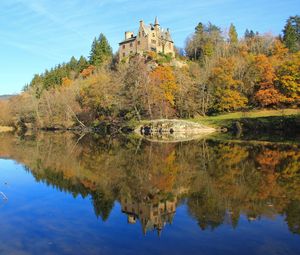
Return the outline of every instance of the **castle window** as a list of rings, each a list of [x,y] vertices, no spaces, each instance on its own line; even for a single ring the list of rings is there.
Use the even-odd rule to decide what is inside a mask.
[[[130,51],[130,54],[133,54],[133,51]]]
[[[139,37],[141,37],[141,33],[139,31]]]
[[[121,47],[123,47],[124,50],[125,48],[125,44]]]
[[[125,53],[123,53],[123,57],[125,57]]]
[[[140,45],[140,41],[138,41],[138,45]]]
[[[152,36],[155,37],[155,33],[152,33]]]
[[[153,44],[156,44],[156,40],[151,40],[152,45]]]

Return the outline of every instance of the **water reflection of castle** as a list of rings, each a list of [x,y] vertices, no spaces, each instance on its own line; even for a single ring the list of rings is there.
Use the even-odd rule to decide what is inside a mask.
[[[148,231],[152,231],[156,230],[159,236],[160,236],[162,230],[166,224],[171,224],[176,210],[176,203],[177,201],[175,197],[173,200],[159,201],[148,201],[136,202],[127,198],[125,199],[121,199],[122,211],[123,213],[127,214],[128,219],[128,223],[135,224],[138,219],[141,223],[144,236]]]

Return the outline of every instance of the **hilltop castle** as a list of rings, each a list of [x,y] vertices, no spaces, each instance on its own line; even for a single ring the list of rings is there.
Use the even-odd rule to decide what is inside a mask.
[[[173,43],[169,29],[165,29],[161,28],[156,16],[154,24],[146,25],[141,20],[139,28],[138,33],[135,37],[134,32],[125,32],[125,40],[119,43],[119,58],[120,60],[131,55],[137,54],[141,54],[151,51],[159,53],[170,54],[175,57],[174,41]]]
[[[122,211],[123,213],[127,214],[127,219],[129,224],[135,224],[138,219],[141,224],[144,235],[145,235],[147,231],[151,231],[156,230],[159,236],[166,224],[172,224],[173,218],[175,214],[176,208],[177,199],[171,200],[167,200],[163,202],[154,200],[155,201],[141,201],[139,202],[125,198],[126,199],[121,199]]]

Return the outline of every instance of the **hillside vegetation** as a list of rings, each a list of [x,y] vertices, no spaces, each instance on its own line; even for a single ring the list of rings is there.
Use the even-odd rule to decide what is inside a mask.
[[[289,17],[283,32],[283,36],[263,35],[246,30],[245,34],[240,40],[232,23],[227,34],[218,27],[210,23],[206,24],[198,23],[193,34],[187,40],[185,51],[179,49],[175,60],[168,55],[146,52],[143,56],[133,55],[125,60],[117,60],[118,54],[113,55],[111,47],[103,34],[93,41],[89,58],[81,57],[77,60],[74,56],[68,63],[61,64],[50,70],[46,70],[43,74],[36,74],[30,84],[26,85],[23,93],[8,100],[0,102],[0,125],[30,125],[40,128],[70,128],[76,126],[99,126],[103,121],[115,124],[143,119],[166,118],[180,118],[197,119],[201,116],[214,115],[239,111],[245,112],[257,109],[298,109],[300,104],[300,37],[299,32],[300,16]]]

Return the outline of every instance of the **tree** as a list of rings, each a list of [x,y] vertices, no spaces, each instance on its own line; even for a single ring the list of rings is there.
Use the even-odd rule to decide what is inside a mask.
[[[72,82],[72,80],[67,77],[64,77],[62,80],[62,86],[65,87],[71,86]]]
[[[82,56],[79,58],[78,65],[78,71],[81,72],[81,71],[89,66],[89,64],[87,60],[84,56]]]
[[[250,32],[247,28],[244,35],[245,39],[250,39],[255,37],[255,34],[253,30],[250,30]]]
[[[238,42],[238,34],[237,34],[235,26],[232,24],[231,23],[229,30],[229,42],[232,44],[237,44]]]
[[[258,84],[257,82],[258,89],[254,97],[257,103],[263,107],[270,106],[276,106],[282,101],[283,97],[283,96],[274,86],[274,81],[276,77],[275,71],[273,66],[269,59],[264,55],[260,54],[255,58],[256,64],[256,69],[258,74],[257,79]]]
[[[170,113],[173,109],[174,111],[175,99],[175,94],[178,89],[178,88],[174,74],[170,66],[159,66],[153,70],[150,74],[151,86],[154,87],[154,91],[153,96],[154,96],[154,100],[153,100],[159,107],[160,116],[163,117],[168,117]]]
[[[217,51],[218,47],[223,40],[223,38],[221,34],[221,29],[218,27],[209,22],[206,26],[201,23],[199,23],[195,29],[195,33],[194,34],[191,38],[187,40],[186,47],[186,51],[187,55],[190,59],[199,60],[202,62],[204,61],[206,57],[210,57]]]
[[[281,92],[285,95],[286,99],[286,102],[291,103],[300,103],[300,67],[299,69],[300,63],[300,52],[299,52],[295,54],[294,54],[287,60],[282,63],[276,71],[277,77],[275,81],[277,86]]]
[[[256,94],[255,95],[255,100],[263,107],[273,106],[277,106],[282,100],[282,96],[279,91],[272,87],[268,88],[258,90]]]
[[[103,68],[99,70],[99,72],[81,81],[80,88],[80,95],[78,99],[82,108],[90,113],[92,120],[102,120],[106,118],[110,120],[114,120],[118,114],[118,111],[120,102],[117,91],[119,91],[118,82],[115,81],[113,76]]]
[[[228,111],[226,112],[238,110],[243,108],[247,105],[248,99],[240,93],[237,91],[229,89],[218,89],[215,95],[216,99],[216,101],[214,105],[214,109],[219,112],[221,112]]]
[[[10,107],[9,100],[0,100],[0,126],[9,126],[14,124],[13,121],[14,116],[12,115]]]
[[[204,26],[200,21],[197,26],[195,28],[195,34],[202,35],[204,32]]]
[[[73,56],[72,56],[70,60],[68,65],[71,70],[76,71],[78,66],[78,62],[76,58]]]
[[[290,52],[296,52],[300,50],[300,16],[296,15],[297,16],[292,16],[288,19],[286,24],[283,30],[283,41],[287,48],[289,48]]]
[[[137,56],[131,59],[129,64],[125,72],[123,82],[124,86],[122,90],[122,96],[124,96],[125,104],[124,108],[131,108],[134,112],[139,120],[141,120],[141,113],[146,111],[147,108],[150,116],[151,116],[151,110],[148,103],[148,93],[147,89],[148,83],[149,78],[148,77],[147,65],[145,63],[144,59]]]
[[[191,76],[189,68],[185,67],[183,68],[175,68],[174,73],[176,78],[176,82],[178,86],[178,88],[177,92],[175,96],[175,103],[178,114],[179,117],[184,118],[190,118],[194,116],[197,111],[197,110],[199,103],[197,102],[198,96],[198,85],[195,79]],[[195,64],[198,66],[200,65]]]
[[[95,66],[91,65],[89,65],[89,66],[81,71],[81,73],[80,73],[83,78],[86,78],[93,74],[93,73],[95,70]]]
[[[96,66],[100,66],[102,63],[110,58],[112,58],[112,49],[107,40],[105,36],[101,33],[98,38],[99,39],[95,38],[92,44],[90,55],[90,64]]]

